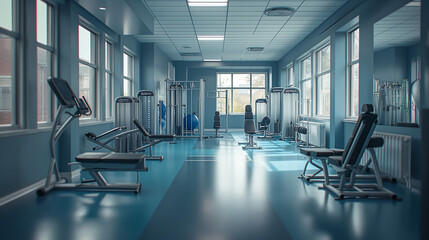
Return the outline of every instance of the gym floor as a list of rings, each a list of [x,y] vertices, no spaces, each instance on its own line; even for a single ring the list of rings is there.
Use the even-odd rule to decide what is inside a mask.
[[[164,161],[147,161],[148,171],[140,174],[142,189],[139,194],[129,193],[55,191],[43,197],[37,197],[35,192],[27,195],[0,207],[1,239],[128,239],[184,239],[188,240],[271,239],[419,239],[420,196],[417,192],[410,190],[399,184],[386,183],[387,188],[396,192],[403,201],[397,201],[386,199],[351,199],[336,201],[332,195],[317,188],[320,184],[315,183],[309,184],[298,178],[306,161],[293,144],[284,141],[264,140],[256,140],[263,150],[243,150],[236,142],[244,140],[244,134],[236,132],[219,139],[178,139],[177,144],[161,143],[154,148],[154,152],[165,156]],[[136,182],[136,173],[105,173],[106,178],[112,182]]]

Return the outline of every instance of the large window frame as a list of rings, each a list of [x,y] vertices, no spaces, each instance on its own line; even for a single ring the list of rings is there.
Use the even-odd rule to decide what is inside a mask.
[[[87,100],[93,111],[92,115],[87,117],[83,115],[79,120],[86,120],[90,119],[95,120],[97,119],[99,114],[98,109],[99,104],[98,93],[98,72],[99,68],[98,64],[99,60],[98,58],[99,40],[100,38],[98,33],[85,24],[86,23],[81,22],[78,27],[79,27],[79,92],[79,97],[85,96]],[[81,51],[81,38],[80,34],[84,33],[83,30],[89,31],[90,37],[89,56],[82,56],[89,53]],[[84,78],[88,78],[88,84],[85,83],[86,79]],[[92,74],[93,79],[90,78]]]
[[[315,60],[316,72],[315,76],[316,80],[316,117],[330,117],[330,93],[331,71],[331,51],[330,44],[327,44],[317,50],[315,54],[316,54]],[[326,67],[326,61],[328,64]]]
[[[360,53],[359,44],[359,40],[360,36],[359,27],[357,26],[348,31],[347,37],[347,82],[346,86],[347,104],[346,110],[347,114],[347,118],[357,118],[359,115],[359,69],[359,51]]]
[[[19,104],[20,95],[18,85],[19,87],[17,72],[19,68],[18,63],[19,62],[18,55],[20,45],[18,42],[20,35],[19,21],[20,19],[20,13],[19,9],[20,1],[16,0],[10,0],[10,22],[7,22],[5,26],[3,22],[0,23],[0,39],[3,43],[0,42],[0,48],[3,57],[8,56],[9,60],[2,61],[3,63],[8,61],[10,65],[7,71],[8,73],[4,72],[0,72],[0,129],[10,130],[11,129],[19,129],[19,113],[20,111]],[[2,6],[3,10],[7,10],[9,6]],[[9,50],[9,54],[5,54]]]
[[[261,96],[257,97],[258,93],[256,91],[263,90],[263,96],[266,97],[267,76],[267,72],[217,72],[217,91],[228,91],[228,104],[231,115],[237,115],[244,114],[244,106],[248,104],[252,105],[252,109],[254,112],[254,107],[256,99],[263,97]],[[234,107],[234,92],[239,91],[246,91],[247,89],[249,92],[249,100],[250,102],[240,106],[241,111]],[[242,87],[234,85],[234,76],[238,77],[240,75],[249,75],[249,86]],[[216,105],[216,110],[220,112],[221,114],[225,114],[225,110],[222,108],[225,104],[223,98],[218,98]],[[254,86],[255,78],[256,80],[256,75],[264,75],[264,86]],[[228,86],[221,86],[220,82],[221,75],[225,76],[229,75],[230,83]]]
[[[114,103],[114,76],[113,72],[114,66],[114,44],[110,40],[106,39],[105,44],[105,119],[108,120],[113,119]]]
[[[308,117],[325,118],[330,118],[330,93],[331,71],[331,45],[329,41],[327,42],[323,41],[311,50],[310,52],[303,56],[299,62],[300,71],[299,80],[300,96],[301,100],[300,117],[304,118]]]
[[[312,53],[308,55],[307,55],[301,60],[300,61],[300,81],[301,103],[301,116],[303,117],[312,116],[312,108],[313,102],[312,104],[313,86],[313,55]],[[308,67],[307,65],[309,61],[310,65]],[[308,71],[310,72],[305,72]]]
[[[134,66],[135,58],[133,54],[129,51],[125,49],[123,52],[123,96],[132,96],[134,92]]]
[[[53,99],[52,94],[47,83],[47,79],[54,76],[55,58],[54,36],[55,24],[54,20],[55,18],[54,11],[55,13],[55,7],[49,3],[42,0],[37,0],[37,35],[36,39],[37,51],[37,120],[38,126],[43,126],[51,122],[53,117]],[[40,14],[44,16],[39,16]]]
[[[294,85],[294,74],[293,63],[291,63],[291,64],[287,66],[286,71],[286,86],[289,87],[293,87]]]

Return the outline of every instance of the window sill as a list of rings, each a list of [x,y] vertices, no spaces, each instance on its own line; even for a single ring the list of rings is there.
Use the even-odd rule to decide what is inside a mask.
[[[14,137],[18,136],[31,135],[41,133],[50,132],[51,130],[51,128],[47,127],[46,128],[32,129],[13,129],[0,132],[0,138]]]
[[[330,117],[328,116],[316,116],[314,117],[313,118],[313,119],[320,120],[330,120]]]
[[[114,121],[109,119],[109,120],[102,121],[94,119],[83,119],[85,120],[80,120],[79,122],[79,126],[83,126],[83,127],[87,126],[91,126],[103,124],[107,124],[114,123]]]
[[[343,122],[346,123],[354,123],[354,125],[357,121],[357,118],[347,118],[343,119]]]

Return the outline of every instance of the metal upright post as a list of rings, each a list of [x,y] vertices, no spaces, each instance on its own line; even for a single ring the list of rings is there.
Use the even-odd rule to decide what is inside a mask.
[[[205,104],[205,80],[201,78],[200,81],[200,90],[199,94],[200,98],[199,103],[200,121],[199,130],[200,135],[200,139],[203,139],[204,135],[204,128]]]
[[[225,95],[226,101],[225,99],[226,104],[226,108],[224,109],[226,109],[225,116],[225,123],[226,133],[228,133],[228,129],[229,115],[228,94],[228,90],[225,90]]]

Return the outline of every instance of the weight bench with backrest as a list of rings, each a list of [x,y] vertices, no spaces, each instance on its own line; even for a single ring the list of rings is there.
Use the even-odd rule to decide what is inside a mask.
[[[371,104],[364,104],[362,107],[362,113],[360,115],[350,138],[341,156],[331,156],[327,159],[330,164],[338,174],[339,182],[338,184],[333,184],[329,182],[329,177],[326,178],[323,188],[333,193],[339,199],[350,197],[362,197],[389,198],[396,199],[397,195],[394,193],[384,188],[381,174],[379,170],[377,159],[373,148],[382,146],[384,142],[382,138],[371,138],[377,123],[377,115],[373,113],[373,108]],[[363,154],[367,149],[370,154],[373,166],[374,175],[376,182],[374,185],[366,182],[362,183],[357,183],[358,178],[356,176],[361,166],[360,164]]]
[[[220,115],[219,111],[216,111],[215,114],[214,118],[213,127],[215,130],[215,135],[210,137],[214,138],[223,138],[223,136],[219,135],[219,131],[221,127],[221,122]]]
[[[257,144],[254,140],[254,136],[256,133],[256,128],[255,123],[253,118],[253,114],[251,105],[246,105],[245,108],[245,116],[244,127],[244,131],[248,139],[245,146],[243,146],[243,149],[262,149],[262,148],[257,146]]]
[[[162,142],[167,141],[171,142],[174,141],[175,135],[151,135],[141,124],[137,119],[134,119],[133,122],[136,126],[138,130],[142,133],[144,145],[140,147],[135,150],[137,152],[142,150],[146,148],[149,148],[150,155],[145,157],[148,160],[163,160],[163,156],[153,156],[152,153],[153,152],[152,147],[153,146]]]

